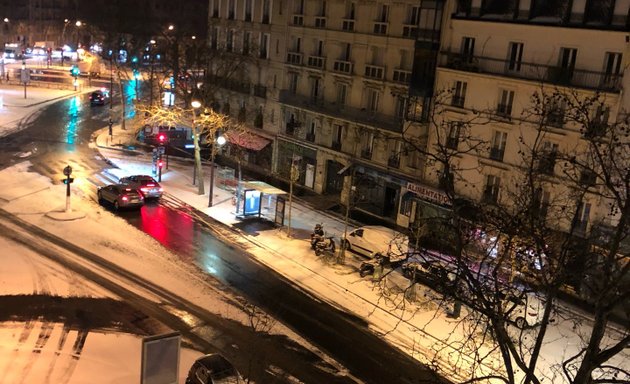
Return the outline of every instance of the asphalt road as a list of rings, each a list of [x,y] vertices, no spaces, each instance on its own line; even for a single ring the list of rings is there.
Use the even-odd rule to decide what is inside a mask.
[[[193,262],[200,270],[212,275],[222,283],[246,297],[248,301],[262,308],[330,355],[347,368],[352,375],[367,383],[415,383],[438,382],[437,378],[429,371],[373,334],[363,320],[312,298],[275,272],[259,264],[242,248],[222,243],[203,223],[172,204],[158,203],[145,206],[140,212],[127,212],[122,215],[127,221],[153,237],[186,262]],[[65,164],[73,165],[76,177],[87,177],[112,167],[87,146],[93,131],[104,127],[109,117],[109,107],[90,107],[86,95],[55,103],[44,110],[33,123],[20,132],[0,139],[0,169],[28,158],[33,164],[33,170],[59,181]],[[278,339],[278,345],[269,349],[270,354],[260,353],[261,367],[266,363],[278,365],[305,383],[340,383],[353,381],[321,368],[328,365],[306,351],[297,351],[286,357],[280,351],[288,345]],[[245,343],[244,329],[229,328],[225,332],[235,332],[231,336],[236,342]],[[270,382],[264,373],[260,373],[259,382]],[[241,350],[246,350],[248,345],[240,345]],[[218,325],[222,319],[215,319]],[[177,329],[185,334],[187,330]]]

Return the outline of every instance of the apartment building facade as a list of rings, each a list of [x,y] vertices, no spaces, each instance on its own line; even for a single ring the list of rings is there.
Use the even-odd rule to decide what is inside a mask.
[[[245,47],[256,50],[256,61],[249,72],[249,86],[243,87],[243,92],[224,91],[220,103],[239,106],[250,117],[246,119],[252,131],[270,142],[248,150],[254,164],[261,155],[255,152],[272,151],[272,161],[266,165],[268,171],[288,181],[292,165],[298,169],[296,183],[317,193],[326,194],[339,201],[396,225],[408,226],[408,220],[399,223],[399,212],[405,187],[421,192],[422,157],[406,145],[405,136],[424,147],[428,125],[422,119],[422,110],[431,96],[443,6],[443,1],[363,2],[356,1],[266,0],[261,2],[229,0],[210,0],[210,45],[219,49],[243,52]],[[414,71],[414,63],[422,63],[424,71]],[[417,72],[424,76],[411,76]]]
[[[525,166],[523,154],[536,144],[548,155],[536,170],[546,175],[540,198],[543,204],[562,196],[571,196],[572,190],[555,159],[561,154],[580,156],[586,148],[584,127],[568,120],[563,105],[553,105],[541,128],[540,116],[531,115],[537,100],[534,95],[570,95],[583,99],[599,94],[605,105],[588,112],[593,119],[600,119],[603,124],[613,123],[630,110],[630,98],[622,90],[627,89],[630,79],[623,74],[628,65],[630,38],[628,31],[630,0],[607,1],[576,0],[572,1],[489,1],[473,0],[452,3],[447,24],[443,30],[440,53],[436,74],[435,92],[447,94],[441,106],[440,126],[429,129],[428,150],[443,147],[461,151],[453,159],[453,166],[459,174],[452,181],[455,194],[477,202],[509,204],[519,204],[511,201]],[[573,225],[576,234],[586,235],[594,223],[616,224],[610,214],[610,202],[599,196],[597,189],[590,189],[573,203],[575,211],[558,220],[557,230],[568,231]],[[437,187],[444,176],[440,163],[427,166],[424,175],[426,182]],[[468,151],[461,131],[465,125],[468,130],[466,136],[486,144]],[[451,207],[441,206],[446,211]]]

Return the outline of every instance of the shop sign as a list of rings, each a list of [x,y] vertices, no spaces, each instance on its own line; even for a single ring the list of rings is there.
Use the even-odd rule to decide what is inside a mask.
[[[406,188],[421,198],[421,199],[428,200],[435,202],[441,205],[450,205],[450,200],[447,195],[443,193],[433,189],[420,185],[408,182]]]

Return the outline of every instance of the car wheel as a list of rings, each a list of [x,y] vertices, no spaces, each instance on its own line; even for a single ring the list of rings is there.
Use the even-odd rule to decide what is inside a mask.
[[[114,203],[114,208],[117,212],[120,209],[119,202],[116,200]]]
[[[519,317],[515,320],[515,324],[517,328],[521,329],[521,330],[526,328],[527,327],[527,323],[525,319],[523,317]]]

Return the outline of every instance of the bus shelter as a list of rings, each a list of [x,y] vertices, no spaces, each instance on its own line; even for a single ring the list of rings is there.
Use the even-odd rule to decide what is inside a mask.
[[[278,197],[286,194],[286,192],[262,181],[243,181],[241,184],[242,197],[237,212],[237,216],[242,217],[260,217],[265,216],[274,222],[277,208]]]

